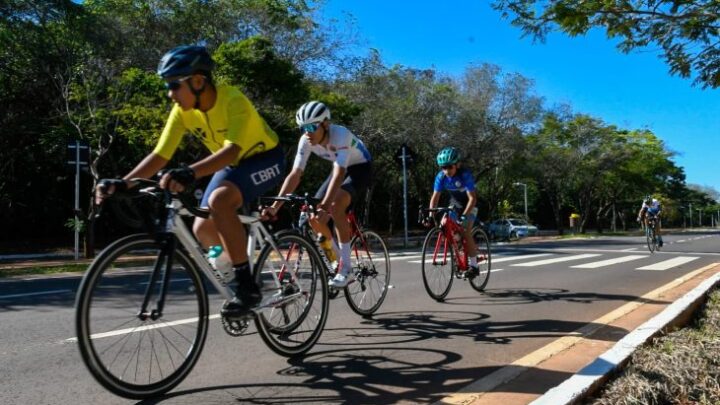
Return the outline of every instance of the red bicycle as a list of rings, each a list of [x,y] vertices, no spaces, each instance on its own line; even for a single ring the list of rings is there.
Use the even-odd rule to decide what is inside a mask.
[[[422,214],[433,212],[434,227],[428,232],[423,245],[422,262],[421,261],[424,285],[429,295],[438,302],[442,302],[449,292],[454,278],[469,280],[471,287],[477,291],[482,292],[489,280],[491,265],[491,251],[488,237],[484,231],[478,227],[473,228],[472,236],[477,248],[477,259],[479,274],[474,277],[466,277],[469,266],[467,242],[464,237],[464,229],[458,221],[457,214],[454,208],[448,207],[439,207],[441,208],[422,209],[421,218],[426,217]],[[437,214],[442,214],[440,221],[437,221]]]
[[[349,283],[344,288],[345,297],[352,310],[363,317],[368,317],[377,311],[383,302],[390,287],[390,280],[391,266],[387,247],[382,237],[373,231],[361,227],[352,210],[348,214],[347,219],[351,226],[351,262],[352,270]],[[339,268],[339,264],[336,268],[328,259],[324,251],[319,244],[317,235],[308,222],[311,214],[315,213],[316,205],[320,200],[312,197],[289,194],[281,197],[262,197],[266,200],[275,200],[289,203],[293,210],[298,210],[299,214],[297,222],[291,230],[280,231],[275,235],[299,234],[313,245],[321,258],[327,280],[332,280]],[[332,299],[338,296],[340,290],[333,287],[329,287],[328,297]]]

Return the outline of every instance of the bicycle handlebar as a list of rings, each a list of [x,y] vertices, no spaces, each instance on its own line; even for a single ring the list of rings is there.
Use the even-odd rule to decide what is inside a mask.
[[[128,180],[135,183],[138,183],[138,185],[128,190],[129,191],[138,187],[143,187],[153,189],[149,190],[140,189],[136,192],[154,195],[159,191],[163,192],[164,201],[168,202],[173,198],[177,198],[182,204],[184,208],[194,216],[207,219],[211,215],[208,209],[197,207],[197,203],[186,193],[172,193],[165,189],[160,189],[158,181],[144,178],[132,178]]]

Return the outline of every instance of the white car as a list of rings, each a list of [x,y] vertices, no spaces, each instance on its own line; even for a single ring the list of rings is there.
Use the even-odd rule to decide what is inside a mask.
[[[521,219],[509,218],[504,219],[498,219],[490,223],[488,232],[490,239],[516,240],[523,237],[537,235],[538,231],[537,227],[529,224],[525,221]]]

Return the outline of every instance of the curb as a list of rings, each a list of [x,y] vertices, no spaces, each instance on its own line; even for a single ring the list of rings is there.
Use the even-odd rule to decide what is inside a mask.
[[[708,293],[720,283],[720,273],[716,273],[679,299],[674,302],[658,314],[638,327],[615,344],[612,348],[601,355],[591,363],[557,386],[549,390],[542,396],[530,403],[534,405],[546,405],[575,404],[596,392],[610,379],[612,375],[621,370],[629,361],[635,350],[649,341],[654,337],[673,327],[685,324],[707,299]]]

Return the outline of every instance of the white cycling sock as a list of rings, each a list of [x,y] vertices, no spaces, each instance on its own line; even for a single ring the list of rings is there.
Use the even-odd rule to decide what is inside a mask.
[[[340,248],[337,243],[335,239],[332,239],[332,247],[335,253],[336,253],[336,257],[341,257],[341,252]]]
[[[477,267],[477,257],[473,255],[473,256],[470,257],[470,266]]]
[[[342,267],[340,270],[341,274],[345,275],[349,274],[352,267],[351,262],[351,242],[344,243],[340,242],[340,247],[342,263]]]

